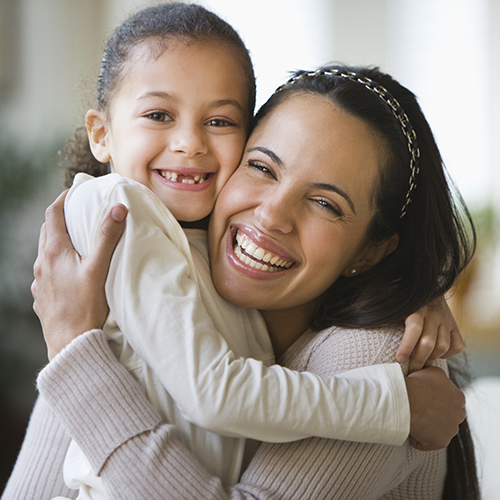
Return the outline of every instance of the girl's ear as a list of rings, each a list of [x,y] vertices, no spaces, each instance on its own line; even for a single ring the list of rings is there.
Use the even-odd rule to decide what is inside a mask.
[[[108,130],[104,114],[100,111],[91,108],[86,114],[85,121],[91,150],[95,158],[102,163],[106,163],[110,161]]]
[[[370,243],[359,258],[348,267],[342,274],[344,276],[351,277],[373,268],[377,264],[384,258],[395,250],[399,243],[399,235],[395,232],[391,237],[380,243]]]

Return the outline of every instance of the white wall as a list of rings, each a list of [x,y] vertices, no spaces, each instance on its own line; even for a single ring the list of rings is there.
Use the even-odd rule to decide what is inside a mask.
[[[215,11],[235,27],[249,47],[255,64],[258,86],[258,104],[262,104],[274,89],[286,79],[288,71],[299,68],[309,68],[333,61],[378,65],[392,73],[417,94],[436,135],[449,169],[470,204],[480,206],[491,200],[500,200],[495,194],[500,185],[500,172],[495,148],[500,132],[497,117],[500,111],[500,99],[496,91],[500,68],[500,0],[420,0],[416,2],[396,0],[236,0],[198,0],[205,6]],[[4,0],[0,10],[0,27],[14,7],[19,11],[17,28],[0,37],[0,82],[12,80],[9,93],[0,86],[1,108],[8,133],[18,136],[28,143],[42,142],[72,130],[80,122],[86,107],[92,103],[94,82],[103,42],[114,26],[125,18],[130,11],[159,2],[155,0]],[[6,72],[4,60],[10,53],[10,44],[18,55],[16,71]]]

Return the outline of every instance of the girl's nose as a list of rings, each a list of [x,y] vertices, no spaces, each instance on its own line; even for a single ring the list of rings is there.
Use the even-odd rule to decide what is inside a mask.
[[[263,199],[255,209],[255,213],[262,228],[263,229],[270,232],[279,232],[284,234],[288,234],[292,232],[295,226],[293,200],[286,193],[282,193],[276,191]]]
[[[208,151],[208,147],[202,130],[200,130],[196,125],[190,124],[179,124],[172,133],[170,140],[170,147],[173,152],[183,154],[190,158],[200,155],[206,154]]]

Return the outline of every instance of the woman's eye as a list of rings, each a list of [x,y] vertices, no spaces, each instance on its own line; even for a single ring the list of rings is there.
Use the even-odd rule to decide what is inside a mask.
[[[253,161],[248,159],[247,163],[248,167],[249,167],[263,173],[264,174],[270,175],[274,177],[274,172],[266,165],[260,162]]]
[[[207,122],[206,125],[214,127],[228,127],[233,126],[235,125],[231,122],[227,120],[223,119],[212,119]]]
[[[155,111],[146,115],[146,117],[154,121],[161,122],[165,122],[172,121],[172,119],[169,114],[163,111]]]
[[[316,199],[315,201],[317,202],[320,207],[327,210],[335,215],[339,217],[343,217],[343,212],[335,205],[323,199]]]

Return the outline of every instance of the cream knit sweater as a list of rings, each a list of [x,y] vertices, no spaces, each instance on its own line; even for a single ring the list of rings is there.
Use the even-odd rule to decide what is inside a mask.
[[[66,489],[62,476],[62,464],[71,436],[80,445],[95,469],[102,477],[110,499],[163,499],[292,499],[296,500],[351,499],[367,500],[378,499],[432,500],[440,498],[446,470],[446,450],[434,452],[418,452],[407,442],[402,446],[377,445],[315,438],[284,444],[262,444],[238,484],[229,488],[223,488],[219,479],[208,474],[175,437],[175,427],[163,423],[128,372],[119,364],[108,346],[105,335],[97,329],[76,339],[40,373],[38,384],[41,395],[33,413],[25,441],[15,468],[1,500],[46,500],[58,495],[74,498],[78,492]],[[282,356],[281,364],[296,370],[307,370],[322,376],[331,375],[354,368],[384,362],[391,362],[401,338],[400,330],[367,331],[332,328],[318,334],[306,333]]]

